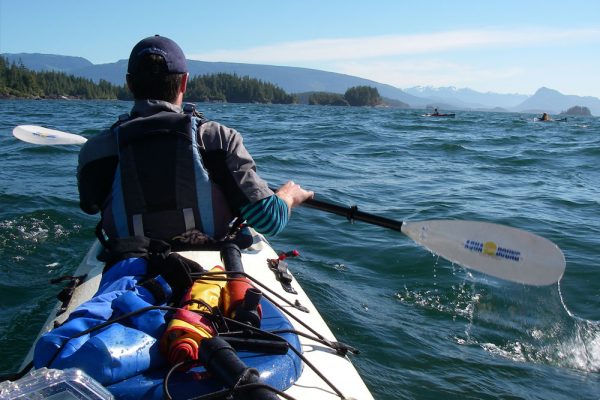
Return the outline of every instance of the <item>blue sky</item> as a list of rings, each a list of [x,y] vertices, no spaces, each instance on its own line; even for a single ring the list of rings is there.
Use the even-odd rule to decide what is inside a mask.
[[[384,0],[355,1],[351,0],[222,0],[218,1],[122,0],[0,0],[0,53],[42,53],[81,56],[96,64],[126,59],[133,45],[142,38],[158,33],[176,40],[190,59],[295,66],[345,73],[404,88],[420,85],[466,87],[485,92],[533,94],[542,85],[567,94],[600,97],[600,0],[544,0],[432,0],[428,1]]]

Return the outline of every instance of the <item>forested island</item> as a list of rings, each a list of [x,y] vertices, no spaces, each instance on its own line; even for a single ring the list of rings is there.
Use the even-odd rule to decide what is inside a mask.
[[[205,75],[193,77],[188,83],[187,90],[185,96],[185,101],[202,102],[209,102],[252,103],[292,104],[297,102],[296,96],[287,93],[276,85],[252,78],[223,73]]]
[[[120,86],[101,80],[97,84],[93,80],[51,71],[38,72],[27,69],[22,64],[10,63],[4,58],[0,56],[0,98],[7,99],[13,98],[30,99],[69,99],[132,100],[132,96],[126,85]],[[197,102],[219,102],[275,104],[291,104],[298,103],[298,96],[287,93],[276,85],[252,78],[223,73],[195,76],[189,80],[184,101]],[[383,103],[376,88],[357,86],[347,90],[344,95],[332,93],[315,93],[310,95],[309,104],[356,106],[373,106]]]
[[[334,93],[320,92],[311,93],[308,98],[308,104],[313,105],[351,106],[376,106],[384,104],[382,98],[376,88],[365,86],[357,86],[348,89],[344,95]]]
[[[581,116],[592,116],[591,112],[588,107],[580,106],[574,106],[565,111],[561,112],[560,115]]]

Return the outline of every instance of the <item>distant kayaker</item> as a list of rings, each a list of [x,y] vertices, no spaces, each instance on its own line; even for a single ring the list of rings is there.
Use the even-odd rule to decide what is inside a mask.
[[[538,118],[542,121],[550,121],[552,120],[548,114],[544,112],[540,118]]]
[[[433,114],[431,114],[435,116],[439,115],[438,109],[436,108],[435,107]]]
[[[237,216],[262,233],[273,236],[286,226],[292,208],[313,197],[314,193],[289,180],[274,193],[257,173],[255,162],[244,146],[241,135],[236,130],[206,119],[190,104],[182,103],[189,76],[184,53],[176,43],[168,38],[156,35],[142,40],[133,47],[129,60],[126,80],[135,100],[131,113],[122,116],[111,128],[89,139],[80,151],[77,177],[81,210],[90,214],[101,212],[101,226],[103,234],[110,238],[143,236],[170,241],[176,238],[189,242],[218,241],[230,232],[230,224]]]

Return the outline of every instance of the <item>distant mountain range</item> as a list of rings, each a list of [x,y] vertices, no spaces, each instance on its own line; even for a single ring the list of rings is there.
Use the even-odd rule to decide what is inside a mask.
[[[381,96],[408,104],[414,108],[431,108],[436,107],[442,110],[477,110],[537,113],[545,112],[556,114],[575,106],[588,107],[593,115],[600,115],[600,99],[593,97],[585,97],[563,94],[555,90],[543,87],[538,89],[534,95],[515,94],[483,93],[465,88],[444,87],[440,88],[426,87],[414,87],[402,90],[393,86],[349,75],[305,68],[222,62],[208,62],[187,60],[191,76],[198,75],[220,73],[228,73],[251,77],[275,84],[289,93],[302,93],[316,91],[343,93],[349,88],[355,86],[369,86],[377,88]],[[82,57],[27,53],[11,54],[2,54],[9,62],[22,63],[26,68],[36,71],[58,71],[90,79],[96,82],[102,79],[118,85],[123,85],[127,66],[127,60],[120,60],[114,63],[94,64]]]
[[[565,111],[574,106],[581,106],[589,108],[593,115],[600,115],[600,99],[589,96],[585,97],[572,95],[565,95],[555,90],[544,87],[540,88],[532,95],[515,94],[483,93],[466,88],[444,87],[438,88],[418,86],[403,90],[412,95],[427,99],[431,102],[445,104],[450,107],[455,106],[465,109],[487,109],[529,113],[538,113],[547,112],[556,114]]]
[[[463,88],[459,89],[455,87],[442,87],[436,88],[428,86],[426,87],[419,86],[405,89],[405,92],[418,97],[423,97],[436,102],[454,104],[466,108],[502,108],[509,109],[514,107],[529,98],[529,95],[517,94],[501,94],[488,92],[484,93],[478,92],[471,89]]]

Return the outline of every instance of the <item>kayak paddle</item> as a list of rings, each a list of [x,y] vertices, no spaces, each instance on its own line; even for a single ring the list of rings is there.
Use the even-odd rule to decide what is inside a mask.
[[[25,142],[40,145],[60,145],[83,144],[88,140],[84,137],[79,135],[64,132],[43,127],[31,125],[21,125],[14,128],[12,133],[17,138]]]
[[[453,220],[409,221],[399,221],[359,211],[356,206],[346,207],[311,198],[302,205],[343,216],[351,220],[357,220],[402,232],[416,242],[439,256],[467,268],[505,280],[536,286],[549,285],[560,281],[566,266],[564,255],[557,245],[545,238],[519,229],[486,222]],[[82,144],[88,140],[83,136],[31,125],[21,125],[13,129],[13,135],[20,140],[30,143],[41,145]]]
[[[485,222],[455,220],[399,221],[359,211],[357,207],[345,207],[315,199],[310,199],[301,205],[344,216],[351,220],[358,220],[402,232],[419,244],[441,257],[466,268],[506,280],[536,286],[550,285],[559,281],[563,274],[566,266],[564,255],[557,245],[545,238],[516,228]]]

